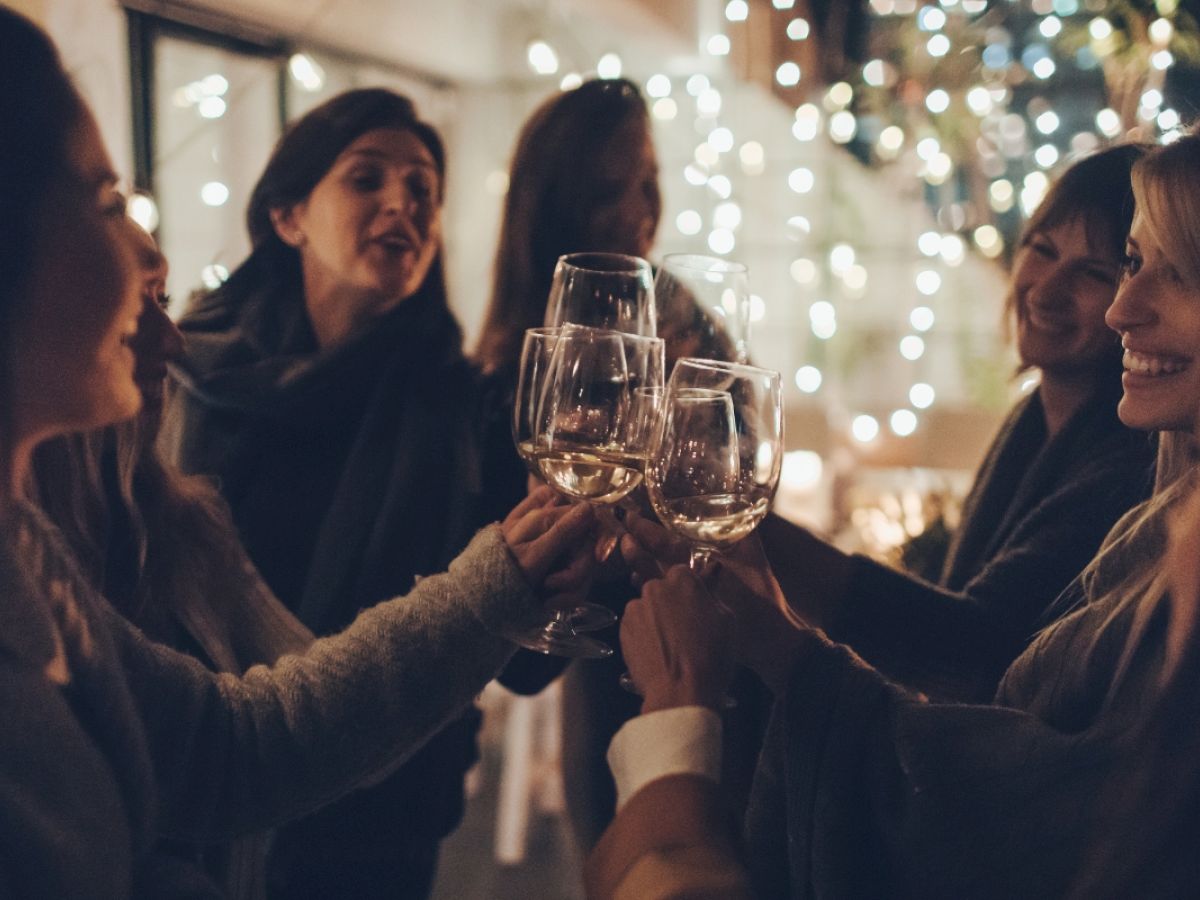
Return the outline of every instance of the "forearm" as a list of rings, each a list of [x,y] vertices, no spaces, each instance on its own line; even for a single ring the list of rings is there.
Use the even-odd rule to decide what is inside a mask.
[[[510,657],[514,647],[495,633],[511,620],[534,617],[536,604],[496,530],[491,528],[476,538],[447,574],[424,578],[410,594],[363,612],[345,632],[316,642],[306,654],[283,657],[274,667],[255,666],[241,678],[213,675],[191,660],[145,642],[129,629],[120,635],[123,660],[145,719],[163,803],[163,828],[168,834],[201,839],[266,827],[328,802],[360,783],[388,771],[467,705]]]

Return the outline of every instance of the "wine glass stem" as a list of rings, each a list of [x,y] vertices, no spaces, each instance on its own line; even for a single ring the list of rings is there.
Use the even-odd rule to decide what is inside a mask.
[[[701,545],[692,545],[689,551],[689,569],[694,572],[701,573],[707,564],[713,553],[713,548]]]
[[[576,634],[575,630],[570,619],[569,613],[566,610],[558,609],[554,613],[550,621],[543,626],[546,633],[563,638],[573,638]]]

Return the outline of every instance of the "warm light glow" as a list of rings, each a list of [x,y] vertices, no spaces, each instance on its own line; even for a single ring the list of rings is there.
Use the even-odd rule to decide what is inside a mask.
[[[710,85],[709,79],[703,73],[696,73],[689,77],[685,86],[688,93],[694,97],[698,97],[705,91],[709,89]]]
[[[910,404],[920,409],[924,409],[930,407],[934,402],[936,395],[934,389],[928,383],[916,383],[910,388],[909,395]]]
[[[862,443],[868,443],[874,440],[878,436],[879,430],[879,425],[877,420],[873,416],[863,414],[855,417],[852,422],[851,428],[851,432],[854,439]]]
[[[1003,240],[996,228],[990,224],[986,224],[975,229],[973,237],[976,244],[984,254],[990,258],[997,258],[1003,251]]]
[[[925,296],[931,296],[937,293],[941,286],[941,276],[934,270],[927,269],[919,272],[916,277],[915,282],[918,291]]]
[[[732,192],[732,184],[728,177],[721,175],[714,175],[708,179],[707,183],[709,188],[721,199],[728,199]]]
[[[775,75],[776,80],[782,87],[791,87],[797,85],[801,78],[801,71],[798,65],[790,60],[780,65],[777,69]]]
[[[695,148],[693,156],[696,162],[701,166],[705,168],[710,168],[716,165],[719,160],[719,154],[716,149],[705,140]]]
[[[922,332],[928,331],[933,325],[935,321],[933,310],[925,306],[915,307],[911,312],[909,317],[912,327],[916,330]]]
[[[577,88],[584,82],[581,74],[577,72],[568,72],[560,81],[560,89],[564,91],[573,90]],[[674,102],[670,101],[672,110],[674,109]],[[674,118],[673,111],[668,118]]]
[[[1107,137],[1116,137],[1121,131],[1121,121],[1117,112],[1110,108],[1104,108],[1096,114],[1095,121],[1098,129]]]
[[[812,190],[815,180],[812,170],[802,167],[792,170],[788,177],[788,184],[792,191],[801,194],[807,193]]]
[[[215,290],[221,286],[229,277],[229,270],[221,264],[215,263],[205,266],[201,271],[200,276],[202,284],[209,290]]]
[[[920,358],[924,354],[925,346],[923,339],[915,335],[907,335],[899,342],[899,350],[901,355],[907,360],[914,361]]]
[[[944,112],[948,109],[950,101],[949,95],[945,90],[939,89],[935,89],[928,94],[925,103],[930,112],[937,114]]]
[[[742,213],[739,205],[731,200],[717,204],[713,212],[713,222],[717,227],[733,230],[739,226],[742,220]]]
[[[831,139],[837,143],[848,143],[854,136],[857,130],[857,121],[853,113],[844,110],[835,113],[831,116],[829,124],[829,131]]]
[[[1011,182],[1006,179],[998,179],[989,185],[989,203],[997,213],[1004,213],[1012,208],[1014,200],[1014,188]]]
[[[813,366],[804,366],[797,370],[795,377],[796,386],[804,393],[815,393],[820,387],[823,379],[820,370]]]
[[[696,100],[697,111],[702,115],[707,116],[716,116],[720,112],[722,104],[722,97],[719,91],[715,88],[709,87],[698,96]]]
[[[759,143],[754,141],[748,141],[739,148],[739,157],[743,170],[748,174],[761,174],[765,167],[764,152],[763,146]]]
[[[917,242],[918,249],[924,256],[931,257],[938,255],[940,251],[941,243],[941,237],[939,233],[934,231],[926,231],[919,236]]]
[[[1059,160],[1059,151],[1053,144],[1044,144],[1035,151],[1034,156],[1036,163],[1043,168],[1050,168]]]
[[[932,32],[942,29],[946,23],[946,14],[940,9],[933,6],[923,6],[917,16],[917,23],[920,30]]]
[[[978,116],[984,116],[991,112],[994,107],[994,103],[991,97],[990,91],[986,88],[981,86],[977,86],[967,91],[966,100],[969,108]]]
[[[1052,38],[1058,35],[1062,30],[1062,21],[1055,16],[1051,15],[1043,19],[1039,26],[1039,30],[1042,35],[1047,38]]]
[[[1034,121],[1035,127],[1040,133],[1047,135],[1051,134],[1059,128],[1060,124],[1059,116],[1053,110],[1048,110],[1038,115]]]
[[[789,271],[790,275],[798,284],[807,286],[813,284],[817,278],[817,269],[815,264],[811,259],[805,258],[797,258],[790,264]]]
[[[1169,50],[1158,50],[1151,57],[1151,64],[1155,69],[1164,70],[1170,67],[1174,62],[1174,56]]]
[[[795,116],[796,120],[791,131],[798,141],[810,141],[814,139],[818,132],[820,126],[821,114],[819,109],[814,104],[808,103],[797,108]]]
[[[222,117],[226,110],[226,103],[222,97],[218,96],[209,96],[204,98],[197,103],[197,111],[200,116],[206,119],[216,119]]]
[[[732,132],[727,127],[718,127],[709,133],[707,140],[708,144],[719,153],[729,152],[733,148],[734,142],[734,137]]]
[[[706,184],[708,180],[708,176],[697,166],[693,164],[688,164],[684,170],[684,177],[687,182],[694,186],[702,186]]]
[[[509,185],[509,176],[506,171],[497,169],[489,173],[485,179],[485,190],[492,196],[504,196],[507,192]]]
[[[672,85],[669,77],[660,73],[651,76],[646,83],[646,91],[647,95],[653,98],[660,98],[668,96],[671,93]]]
[[[149,233],[153,233],[157,229],[159,222],[159,212],[156,204],[152,197],[143,193],[134,193],[129,199],[126,207],[128,215],[144,230]]]
[[[911,410],[905,409],[898,409],[892,413],[889,422],[891,429],[897,436],[906,437],[910,435],[916,430],[918,422],[917,417]]]
[[[200,190],[200,194],[202,202],[211,207],[219,207],[225,204],[229,198],[230,193],[228,188],[224,183],[217,181],[211,181],[204,184]]]
[[[856,293],[861,291],[865,288],[868,278],[867,270],[861,265],[856,263],[845,270],[842,276],[844,283],[849,290]]]
[[[668,121],[672,120],[676,117],[678,110],[677,105],[675,100],[669,97],[664,97],[655,101],[652,108],[652,113],[655,119],[662,121]]]
[[[879,59],[874,59],[865,64],[863,68],[863,78],[864,82],[871,86],[878,87],[883,85],[885,81],[885,70],[883,61]]]
[[[736,242],[733,232],[728,229],[722,228],[715,228],[710,233],[707,241],[709,249],[714,253],[721,255],[729,254],[734,248]]]
[[[725,56],[729,54],[731,50],[731,43],[729,37],[724,34],[715,34],[710,37],[706,44],[706,49],[709,54],[713,56]]]
[[[832,247],[829,254],[830,266],[834,272],[839,274],[844,272],[856,263],[856,254],[854,248],[848,244],[844,243],[839,243]]]
[[[699,233],[703,225],[702,217],[696,210],[690,209],[685,209],[679,213],[676,219],[676,228],[684,235],[689,236],[693,236]]]
[[[943,260],[950,266],[957,266],[963,261],[966,248],[962,239],[959,235],[951,233],[943,235],[940,240],[939,252]]]
[[[296,53],[289,58],[288,68],[290,76],[305,90],[309,92],[316,92],[324,86],[325,80],[325,74],[321,67],[310,57],[303,53]]]
[[[902,147],[904,140],[904,133],[902,129],[897,126],[892,125],[883,129],[879,137],[879,144],[882,149],[894,154],[897,151]]]
[[[831,86],[826,95],[829,104],[834,108],[840,108],[848,106],[853,101],[853,88],[848,82],[838,82]]]
[[[949,52],[951,45],[949,38],[944,35],[939,33],[932,36],[926,44],[926,49],[930,56],[937,58],[943,57]]]
[[[730,21],[745,21],[748,16],[749,8],[746,0],[729,0],[725,8],[725,16]]]
[[[559,59],[553,48],[543,40],[535,40],[527,46],[527,60],[530,67],[534,72],[540,75],[550,75],[556,73],[559,67]]]
[[[795,18],[788,24],[786,32],[790,40],[799,41],[807,39],[810,33],[810,27],[808,22],[802,18]]]
[[[1110,22],[1106,19],[1098,17],[1091,20],[1088,27],[1091,37],[1097,41],[1104,41],[1112,35],[1113,29]]]
[[[597,63],[597,75],[602,79],[615,79],[620,77],[622,72],[622,61],[619,55],[612,52],[604,54]]]

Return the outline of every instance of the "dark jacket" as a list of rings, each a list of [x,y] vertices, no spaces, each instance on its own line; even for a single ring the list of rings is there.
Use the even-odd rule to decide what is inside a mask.
[[[903,682],[948,698],[984,701],[991,697],[1002,673],[1049,620],[1045,613],[1095,554],[1106,534],[1124,513],[1151,494],[1155,448],[1154,438],[1122,426],[1116,414],[1119,384],[1095,394],[1052,439],[1047,439],[1039,392],[1034,392],[1014,407],[991,446],[966,501],[939,582],[933,584],[858,555],[854,557],[852,579],[843,601],[824,623],[830,638],[846,643],[878,669]]]
[[[1200,870],[1195,861],[1198,813],[1195,779],[1197,653],[1187,652],[1178,666],[1167,666],[1165,654],[1175,612],[1153,591],[1116,587],[1090,595],[1082,608],[1045,630],[1008,670],[993,704],[930,703],[891,684],[846,649],[811,633],[776,704],[747,818],[746,848],[760,896],[776,898],[933,898],[1191,897],[1200,889]],[[1166,537],[1158,526],[1127,545],[1120,574],[1127,575],[1160,561]],[[1104,870],[1125,868],[1141,873],[1135,889],[1092,877]],[[1124,864],[1099,856],[1100,848],[1146,856]],[[1185,609],[1180,634],[1195,628],[1195,609]],[[1167,752],[1180,745],[1161,739],[1165,728],[1188,749],[1182,754]],[[1184,716],[1172,722],[1178,698],[1188,698]],[[1174,805],[1179,816],[1158,815],[1161,806]]]
[[[461,333],[449,310],[434,296],[418,294],[372,324],[370,330],[327,352],[319,352],[300,298],[271,287],[246,291],[235,280],[205,300],[181,322],[190,350],[167,414],[164,435],[168,450],[185,471],[215,475],[249,555],[273,591],[317,635],[338,631],[363,608],[408,591],[417,579],[444,569],[477,528],[511,506],[524,493],[523,481],[507,483],[485,474],[485,460],[513,450],[487,447],[500,433],[478,377],[461,352]],[[367,853],[434,844],[457,825],[462,813],[462,777],[476,758],[477,710],[450,724],[386,783],[359,792],[291,827],[276,848],[298,847],[297,854]]]

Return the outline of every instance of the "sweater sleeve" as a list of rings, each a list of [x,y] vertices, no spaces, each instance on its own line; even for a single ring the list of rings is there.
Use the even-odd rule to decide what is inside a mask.
[[[1062,731],[1029,712],[995,706],[927,703],[890,684],[846,650],[814,634],[775,704],[747,816],[747,846],[756,887],[761,896],[822,897],[1063,897],[1088,853],[1089,841],[1114,817],[1101,800],[1105,786],[1137,761],[1137,741],[1129,739],[1131,722],[1103,716],[1075,732]]]
[[[1135,470],[1135,462],[1129,454],[1098,460],[1035,506],[1015,528],[1010,539],[960,592],[952,592],[861,556],[853,556],[849,590],[824,626],[832,639],[849,644],[872,665],[904,683],[938,696],[983,702],[992,698],[1001,675],[1043,624],[1042,615],[1086,566],[1115,522],[1147,494],[1146,473]]]
[[[145,725],[160,796],[163,832],[176,838],[213,839],[275,825],[333,800],[359,784],[387,773],[463,708],[501,668],[515,648],[497,635],[507,626],[537,619],[537,603],[496,527],[482,531],[444,574],[423,578],[409,595],[368,608],[343,633],[314,642],[305,654],[284,656],[272,667],[257,665],[240,677],[211,673],[194,660],[146,640],[114,612],[109,618],[132,692]]]

